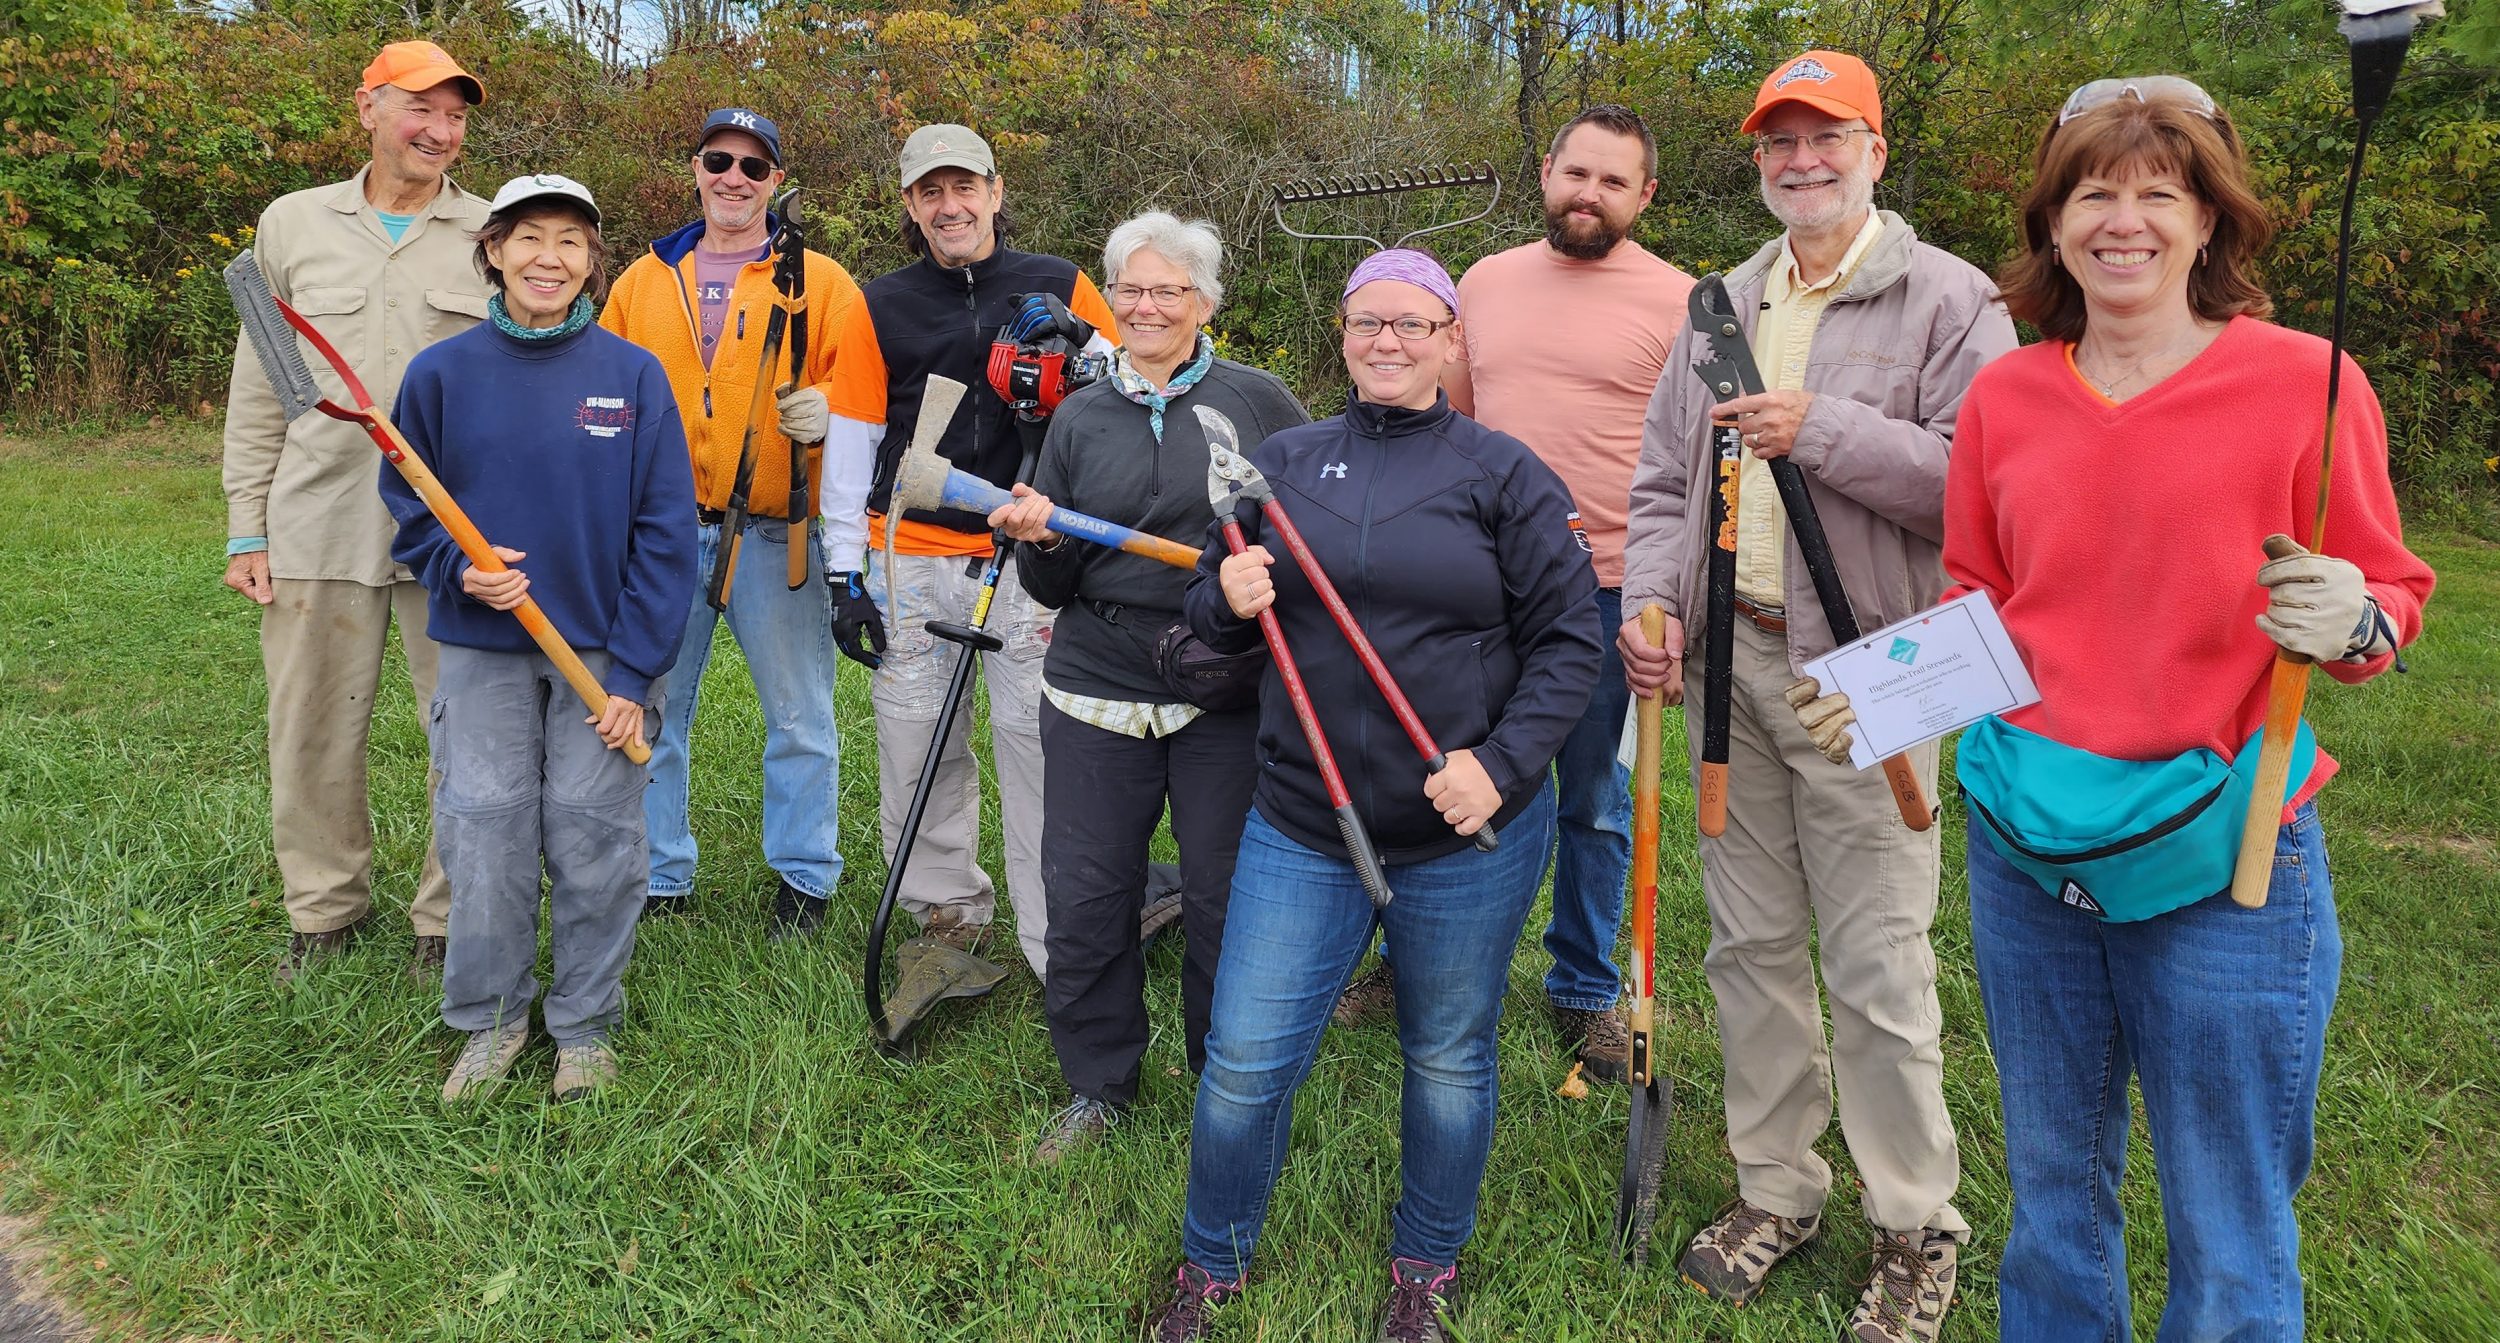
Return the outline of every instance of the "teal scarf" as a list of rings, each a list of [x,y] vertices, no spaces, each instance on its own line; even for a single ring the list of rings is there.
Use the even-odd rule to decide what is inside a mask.
[[[1158,390],[1147,377],[1133,369],[1125,346],[1115,352],[1110,373],[1114,385],[1127,399],[1148,409],[1151,432],[1159,445],[1163,439],[1164,415],[1170,401],[1177,398],[1206,375],[1215,357],[1212,338],[1202,331],[1198,334],[1195,358],[1176,373],[1168,385]]]
[[[489,296],[488,307],[490,318],[501,332],[517,340],[534,343],[552,341],[577,334],[593,322],[594,306],[586,293],[577,295],[564,321],[556,326],[544,328],[522,327],[509,316],[502,293],[498,292]]]

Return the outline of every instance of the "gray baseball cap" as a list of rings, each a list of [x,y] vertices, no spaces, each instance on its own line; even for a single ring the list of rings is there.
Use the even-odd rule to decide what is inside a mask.
[[[588,189],[573,179],[558,174],[531,174],[510,179],[496,194],[489,207],[489,215],[499,215],[531,201],[546,198],[559,198],[576,203],[586,211],[594,227],[601,223],[601,213]]]
[[[900,183],[905,190],[931,170],[942,167],[956,167],[987,177],[996,175],[995,160],[989,145],[982,137],[962,125],[941,123],[921,126],[909,136],[900,154]]]

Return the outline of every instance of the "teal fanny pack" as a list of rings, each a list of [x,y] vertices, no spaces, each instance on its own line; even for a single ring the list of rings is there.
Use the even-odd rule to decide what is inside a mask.
[[[2068,746],[1991,716],[1968,728],[1957,747],[1957,776],[1977,825],[1997,852],[2059,901],[2113,923],[2147,919],[2224,892],[2230,887],[2260,755],[2255,736],[2239,753],[2235,764],[2202,747],[2166,761],[2120,761]],[[2304,720],[2295,739],[2286,797],[2311,775],[2316,745]]]

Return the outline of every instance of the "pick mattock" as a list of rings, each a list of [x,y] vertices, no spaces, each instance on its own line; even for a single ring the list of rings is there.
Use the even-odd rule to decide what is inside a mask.
[[[1630,1045],[1627,1079],[1632,1095],[1615,1226],[1618,1249],[1636,1269],[1646,1264],[1649,1232],[1655,1217],[1673,1103],[1672,1081],[1658,1072],[1655,1045],[1655,918],[1658,890],[1663,717],[1662,691],[1636,700],[1635,812],[1631,880],[1633,884],[1632,934],[1636,975],[1630,1010]],[[1654,647],[1663,643],[1664,609],[1652,602],[1639,613],[1644,637]]]
[[[1835,644],[1842,647],[1857,641],[1862,634],[1802,471],[1785,453],[1766,462]],[[1721,276],[1709,275],[1696,284],[1688,299],[1688,318],[1716,355],[1712,360],[1696,365],[1695,371],[1713,395],[1726,399],[1763,393],[1767,389]],[[1879,762],[1903,822],[1915,832],[1932,827],[1935,816],[1907,754],[1897,753]]]
[[[1427,774],[1438,774],[1447,767],[1447,759],[1289,517],[1261,473],[1242,455],[1234,426],[1222,413],[1204,405],[1195,408],[1211,444],[1211,471],[1236,485],[1242,495],[1253,500],[1312,586],[1425,764]],[[1471,835],[1476,848],[1490,853],[1498,847],[1498,833],[1489,819]]]
[[[417,492],[474,568],[490,573],[508,568],[396,427],[376,408],[360,377],[320,331],[272,291],[251,250],[245,250],[224,270],[224,277],[246,337],[289,423],[312,410],[362,427],[385,457]],[[512,612],[595,717],[605,714],[610,697],[533,600],[525,597]],[[287,327],[308,339],[338,376],[355,408],[344,407],[325,396]],[[637,764],[649,762],[649,746],[638,736],[620,748]]]
[[[2322,552],[2330,497],[2356,200],[2369,134],[2388,100],[2416,26],[2445,12],[2437,0],[2391,7],[2375,0],[2343,0],[2345,15],[2339,26],[2348,41],[2356,122],[2355,144],[2342,200],[2317,509],[2307,549]],[[2244,908],[2261,908],[2267,901],[2282,810],[2291,782],[2288,775],[2308,687],[2310,659],[2279,649],[2273,661],[2258,765],[2231,888],[2232,899]],[[2262,543],[2269,560],[2298,553],[2292,538],[2276,533]]]

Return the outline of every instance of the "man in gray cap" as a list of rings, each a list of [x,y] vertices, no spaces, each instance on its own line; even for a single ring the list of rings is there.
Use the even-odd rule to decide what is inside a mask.
[[[952,661],[925,623],[967,619],[990,538],[985,515],[954,510],[908,510],[886,526],[896,466],[914,431],[927,378],[939,374],[974,388],[937,448],[952,465],[1006,488],[1020,478],[1022,443],[1008,402],[986,391],[990,342],[1025,295],[1050,295],[1078,319],[1064,335],[1107,352],[1113,318],[1094,284],[1069,260],[1009,249],[1003,185],[989,144],[965,126],[938,123],[912,132],[900,156],[906,242],[919,260],[867,283],[838,336],[821,499],[837,641],[852,642],[846,625],[876,619],[890,569],[893,608],[881,614],[891,640],[870,684],[878,737],[883,846],[892,855],[944,702]],[[1021,948],[1037,976],[1045,973],[1045,906],[1039,871],[1043,789],[1039,721],[1041,670],[1052,617],[1010,579],[1000,583],[987,626],[1005,645],[981,656],[1003,820],[1009,894]],[[935,777],[898,901],[928,932],[976,954],[986,942],[995,905],[995,883],[979,865],[978,768],[967,742],[969,715],[959,715]]]

